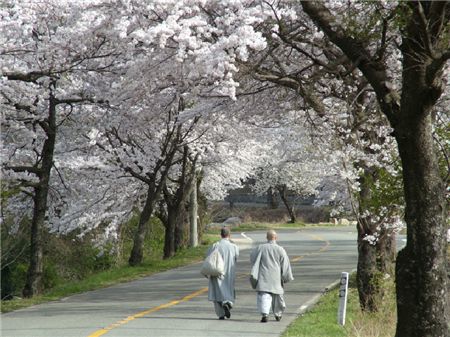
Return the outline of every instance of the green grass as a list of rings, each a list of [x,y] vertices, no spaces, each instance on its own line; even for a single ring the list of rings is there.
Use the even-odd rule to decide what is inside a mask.
[[[338,289],[333,289],[321,297],[319,301],[311,310],[300,316],[292,323],[289,326],[282,336],[285,337],[347,337],[347,329],[337,324],[337,314],[339,297],[338,296]],[[357,298],[356,290],[350,287],[348,299],[346,319],[346,325],[351,324],[355,313],[355,308],[358,304],[354,303]]]
[[[385,286],[386,294],[383,300],[378,313],[365,313],[360,310],[358,295],[355,282],[355,274],[350,279],[347,307],[346,323],[344,327],[337,325],[337,314],[339,297],[337,288],[330,291],[322,296],[318,302],[311,310],[300,316],[288,326],[282,337],[392,337],[395,333],[396,318],[394,285],[392,281],[387,281]]]
[[[1,302],[1,312],[8,312],[33,305],[59,299],[74,294],[106,287],[116,284],[133,280],[159,272],[193,263],[203,259],[209,245],[220,238],[207,234],[203,236],[203,244],[195,248],[185,249],[179,252],[173,257],[169,259],[163,260],[159,257],[154,257],[146,258],[142,264],[135,267],[131,267],[126,265],[105,271],[93,274],[82,280],[63,283],[58,285],[41,295],[28,299],[15,299]]]

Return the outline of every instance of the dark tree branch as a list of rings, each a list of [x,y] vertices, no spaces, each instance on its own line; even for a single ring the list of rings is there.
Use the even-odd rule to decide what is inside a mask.
[[[25,73],[13,72],[11,73],[3,73],[3,77],[4,75],[8,80],[12,80],[28,82],[35,82],[40,78],[44,76],[48,76],[50,74],[47,72],[35,72]]]
[[[450,15],[450,6],[448,1],[433,1],[430,3],[429,16],[429,23],[430,21],[429,30],[429,34],[433,43],[435,42],[433,37],[437,37],[441,35],[442,31],[445,27],[445,17]]]
[[[42,170],[40,168],[32,166],[4,166],[4,169],[9,170],[11,170],[15,172],[25,172],[32,173],[37,175],[41,174]]]
[[[370,83],[377,95],[380,106],[390,121],[392,126],[397,125],[397,113],[400,107],[399,94],[395,91],[389,88],[388,78],[385,66],[382,62],[376,61],[364,47],[363,41],[358,40],[347,35],[342,26],[337,23],[334,17],[322,2],[302,0],[301,3],[304,10],[316,24],[317,26],[321,28],[332,42],[337,45],[362,72]]]
[[[419,20],[419,26],[421,30],[421,34],[423,42],[423,46],[424,48],[430,56],[434,56],[434,52],[429,31],[429,24],[428,20],[424,11],[424,9],[420,1],[418,2],[413,2],[410,4],[414,4],[415,9],[417,12],[417,16]]]
[[[124,167],[124,171],[128,173],[133,177],[147,184],[149,184],[152,182],[151,179],[148,178],[140,174],[135,171],[130,167],[126,166],[128,167]]]
[[[59,177],[61,182],[66,190],[69,190],[68,186],[66,184],[58,167],[54,164],[53,165],[53,166],[55,169]]]

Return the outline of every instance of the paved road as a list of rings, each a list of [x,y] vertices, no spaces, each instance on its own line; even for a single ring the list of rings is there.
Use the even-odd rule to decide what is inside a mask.
[[[311,228],[299,230],[279,230],[279,244],[285,247],[291,260],[295,280],[286,285],[286,296],[287,308],[281,322],[276,322],[272,316],[267,324],[258,323],[260,318],[256,310],[256,297],[248,282],[248,275],[250,267],[249,256],[251,246],[265,241],[265,232],[233,233],[233,237],[241,249],[237,270],[238,274],[236,283],[237,301],[230,320],[219,321],[215,316],[212,304],[207,301],[207,280],[199,274],[199,263],[160,273],[131,282],[107,288],[76,295],[57,301],[32,307],[1,315],[1,336],[6,337],[153,337],[223,336],[246,337],[279,336],[300,311],[306,309],[328,286],[339,278],[342,271],[350,271],[356,267],[356,235],[354,227],[338,227],[334,228]]]

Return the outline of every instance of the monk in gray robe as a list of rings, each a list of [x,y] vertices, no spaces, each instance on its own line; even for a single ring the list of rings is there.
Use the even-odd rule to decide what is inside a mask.
[[[252,266],[252,276],[256,284],[255,290],[257,291],[257,307],[262,316],[261,321],[264,323],[268,321],[268,317],[271,310],[274,314],[277,321],[280,321],[285,308],[284,293],[284,284],[293,280],[292,272],[290,262],[285,249],[277,244],[277,233],[273,230],[267,231],[267,243],[262,244],[252,251],[250,258]]]
[[[208,301],[213,301],[216,314],[222,321],[225,317],[230,318],[231,314],[230,312],[234,304],[235,298],[235,274],[236,276],[235,268],[239,252],[238,246],[230,241],[230,230],[225,227],[221,229],[221,240],[216,244],[221,254],[224,261],[224,275],[220,277],[209,277]],[[210,247],[207,254],[208,255],[212,252],[213,247]]]

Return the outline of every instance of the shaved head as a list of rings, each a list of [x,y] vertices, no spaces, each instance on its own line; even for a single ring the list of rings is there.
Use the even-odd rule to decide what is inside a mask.
[[[270,230],[267,232],[267,236],[266,236],[268,241],[276,240],[277,238],[277,234],[274,230]]]
[[[230,229],[226,227],[222,227],[221,230],[220,234],[222,238],[226,238],[230,236]]]

